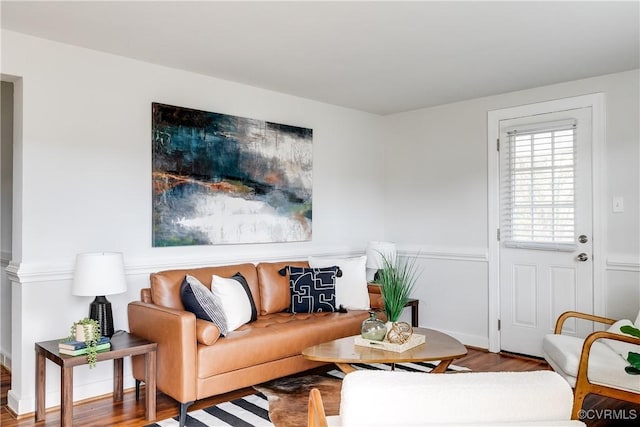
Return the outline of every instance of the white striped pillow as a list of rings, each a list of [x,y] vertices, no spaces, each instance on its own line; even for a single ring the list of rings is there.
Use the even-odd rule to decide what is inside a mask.
[[[194,313],[196,317],[205,320],[210,321],[218,327],[222,336],[225,336],[228,332],[227,321],[221,303],[216,295],[215,295],[204,285],[196,278],[187,274],[181,286],[181,298],[186,310]]]

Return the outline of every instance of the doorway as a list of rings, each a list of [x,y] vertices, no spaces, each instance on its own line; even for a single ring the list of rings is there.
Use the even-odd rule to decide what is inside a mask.
[[[0,132],[1,136],[0,145],[0,364],[11,370],[11,317],[12,285],[5,270],[12,258],[12,231],[13,209],[13,148],[14,86],[12,82],[1,81],[0,92],[1,101],[0,112]]]
[[[489,112],[489,145],[492,149],[489,156],[489,229],[496,234],[489,238],[490,337],[490,351],[502,350],[542,357],[542,337],[552,332],[558,315],[567,309],[602,314],[601,281],[602,265],[597,256],[602,245],[600,229],[600,159],[599,152],[603,139],[603,96],[598,94],[565,99]],[[592,330],[592,324],[567,324],[566,333],[583,336]]]

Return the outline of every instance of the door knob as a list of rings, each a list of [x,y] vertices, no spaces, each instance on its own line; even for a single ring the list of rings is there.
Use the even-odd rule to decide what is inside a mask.
[[[581,235],[578,237],[578,241],[581,243],[587,243],[588,241],[588,237],[585,235]]]
[[[585,253],[581,253],[577,256],[577,260],[583,262],[587,261],[589,258],[587,254]]]

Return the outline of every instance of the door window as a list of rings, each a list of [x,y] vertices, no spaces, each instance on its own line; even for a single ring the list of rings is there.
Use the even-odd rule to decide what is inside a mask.
[[[539,124],[507,130],[507,138],[500,148],[501,158],[501,240],[505,246],[532,249],[574,250],[576,246],[575,237],[576,209],[575,204],[576,122],[572,120],[566,122]]]

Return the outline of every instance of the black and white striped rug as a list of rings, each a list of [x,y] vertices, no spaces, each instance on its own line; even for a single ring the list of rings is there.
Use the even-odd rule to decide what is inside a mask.
[[[269,408],[267,397],[263,394],[258,392],[245,397],[187,413],[186,427],[220,427],[224,426],[243,427],[274,427],[269,418]],[[419,363],[399,363],[394,366],[397,371],[430,372],[438,363],[417,362]],[[391,364],[352,364],[357,369],[382,370],[391,370]],[[178,417],[174,417],[146,426],[149,427],[171,427],[178,426]],[[323,374],[330,377],[343,379],[345,373],[335,369]],[[451,365],[447,371],[466,371],[468,368]]]

